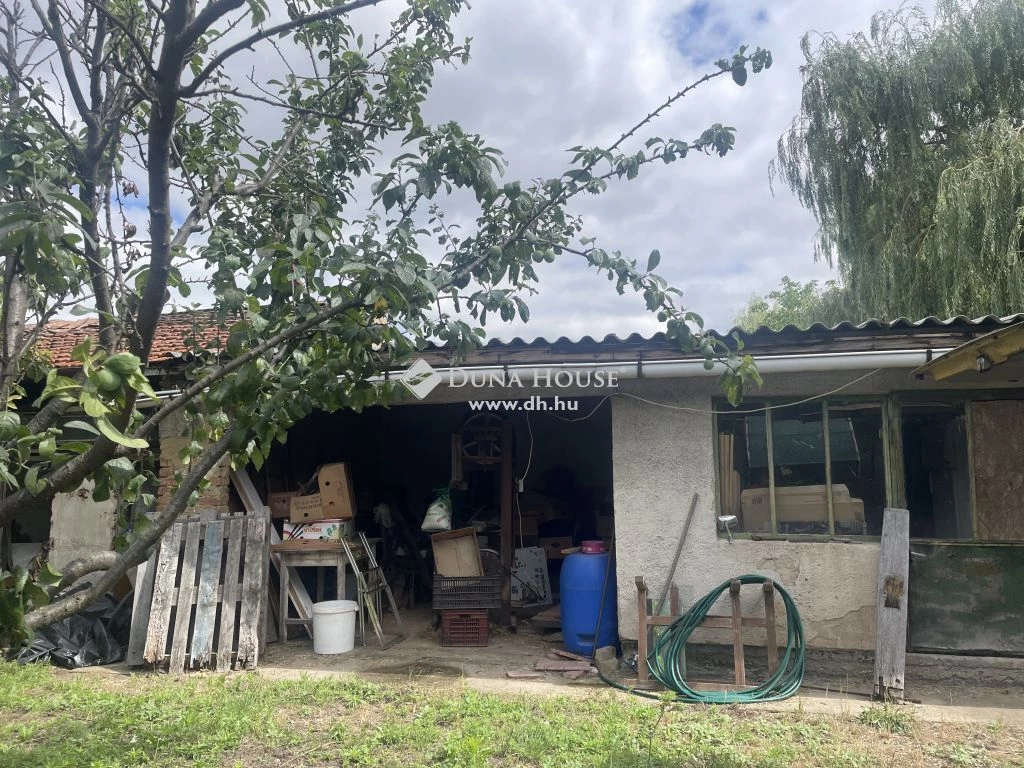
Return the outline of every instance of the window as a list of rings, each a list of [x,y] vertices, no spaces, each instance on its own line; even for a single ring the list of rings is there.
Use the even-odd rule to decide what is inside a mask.
[[[886,504],[886,482],[881,402],[816,401],[802,404],[770,406],[764,403],[749,403],[735,409],[720,405],[717,420],[720,492],[720,514],[738,517],[734,531],[759,534],[880,535],[883,510]]]
[[[910,514],[910,536],[916,538],[973,538],[973,531],[966,417],[963,404],[904,404],[901,409],[901,427],[904,493]]]

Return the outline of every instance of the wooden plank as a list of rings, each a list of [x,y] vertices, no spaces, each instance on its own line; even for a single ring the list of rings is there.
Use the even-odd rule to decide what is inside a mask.
[[[739,596],[741,584],[738,579],[732,579],[730,587],[730,600],[732,609],[734,664],[736,685],[740,686],[745,685],[745,666],[742,629],[743,623]]]
[[[559,672],[576,671],[589,671],[591,663],[566,660],[538,659],[535,665],[535,670],[540,671],[555,671]]]
[[[694,492],[682,532],[678,540],[677,545],[667,577],[662,589],[659,599],[655,606],[653,613],[656,615],[660,615],[665,604],[670,587],[673,583],[674,577],[683,548],[687,537],[699,498],[699,494]]]
[[[551,649],[550,653],[563,658],[580,662],[591,663],[589,658],[561,649]]]
[[[905,509],[886,508],[884,512],[877,596],[877,618],[874,681],[874,693],[876,697],[902,699],[904,692],[904,679],[906,655],[908,606],[907,589],[909,574],[909,511]]]
[[[255,516],[246,521],[245,545],[242,588],[241,593],[241,615],[239,623],[239,636],[236,661],[236,667],[253,668],[258,662],[261,629],[260,629],[262,594],[264,587],[264,570],[267,557],[266,546],[266,532],[269,525],[267,518]]]
[[[769,580],[763,583],[766,637],[766,644],[769,675],[775,674],[778,664],[778,649],[776,631],[776,621],[774,597],[775,589],[773,582]]]
[[[166,531],[161,539],[158,559],[154,579],[153,597],[143,660],[152,664],[160,661],[166,656],[168,627],[173,606],[171,593],[174,589],[179,560],[179,550],[184,525],[178,522]]]
[[[637,669],[639,682],[646,683],[649,679],[649,672],[647,663],[648,651],[648,630],[649,624],[647,608],[647,588],[643,576],[637,576],[635,580],[637,591],[637,600],[639,624],[638,631],[638,650]]]
[[[206,527],[201,564],[194,625],[190,655],[190,667],[203,669],[210,666],[213,646],[213,636],[217,615],[217,592],[220,579],[225,527],[224,521],[209,522]]]
[[[237,472],[232,469],[230,476],[233,484],[249,514],[260,514],[265,508],[251,480],[245,471]],[[312,602],[306,589],[298,575],[293,573],[294,578],[289,579],[288,594],[300,618],[312,621]],[[274,526],[269,526],[270,545],[278,545],[282,543],[281,539]],[[271,551],[270,561],[272,565],[280,572],[280,556]],[[312,637],[312,628],[310,623],[303,626],[311,639]],[[284,634],[284,627],[280,631]]]
[[[704,620],[700,626],[704,628],[716,628],[731,629],[734,625],[734,620],[732,616],[708,615]],[[762,617],[741,617],[741,625],[744,627],[765,627],[767,621]]]
[[[511,622],[511,571],[513,564],[514,533],[513,528],[513,509],[515,491],[513,487],[514,435],[510,420],[502,423],[501,447],[502,451],[500,473],[500,496],[499,501],[501,534],[500,539],[500,556],[503,574],[500,617],[502,626],[509,626]]]
[[[136,581],[133,599],[133,609],[128,648],[126,654],[126,663],[130,666],[143,665],[147,634],[152,605],[154,584],[156,573],[159,548],[155,548],[149,559],[139,565],[136,574]]]
[[[242,564],[242,550],[245,545],[245,519],[241,517],[232,517],[227,523],[227,551],[224,555],[224,578],[223,595],[220,600],[220,629],[217,640],[217,669],[223,672],[231,669],[231,663],[234,656],[234,627],[236,627],[239,598],[239,570]]]
[[[200,529],[199,524],[187,523],[185,527],[185,548],[181,563],[178,593],[179,598],[176,604],[175,619],[169,663],[169,672],[176,673],[184,671],[185,662],[190,635],[191,607],[199,555]]]

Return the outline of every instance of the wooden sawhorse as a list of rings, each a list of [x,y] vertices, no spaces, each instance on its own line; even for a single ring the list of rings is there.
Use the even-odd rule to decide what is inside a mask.
[[[764,617],[742,617],[739,596],[741,584],[738,579],[732,579],[730,585],[731,616],[708,615],[701,624],[701,628],[723,628],[732,630],[734,669],[734,685],[740,687],[747,686],[742,627],[765,627],[769,675],[775,674],[778,663],[778,653],[774,596],[775,590],[773,582],[769,580],[761,584],[764,595]],[[672,584],[670,591],[670,611],[668,616],[650,615],[652,609],[648,596],[648,589],[643,577],[638,575],[636,582],[638,597],[639,630],[638,635],[638,683],[642,685],[649,683],[649,674],[647,659],[652,642],[654,628],[671,626],[681,615],[677,585]]]

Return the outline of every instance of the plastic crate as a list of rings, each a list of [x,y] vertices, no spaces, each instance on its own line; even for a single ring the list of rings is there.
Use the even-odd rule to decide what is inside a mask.
[[[500,608],[501,604],[502,576],[464,577],[448,577],[435,575],[433,583],[433,594],[432,603],[434,610],[462,610]]]
[[[447,647],[479,647],[488,645],[489,623],[487,610],[457,611],[441,610],[442,626],[441,645]]]

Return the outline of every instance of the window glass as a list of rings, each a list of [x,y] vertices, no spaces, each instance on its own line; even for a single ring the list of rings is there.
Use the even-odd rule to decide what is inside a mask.
[[[901,424],[904,470],[904,487],[907,506],[910,512],[910,536],[917,538],[970,538],[974,535],[970,507],[971,502],[966,421],[963,404],[904,404],[901,408]]]
[[[722,408],[728,412],[718,415],[718,438],[720,515],[737,518],[732,531],[772,534],[768,490],[769,486],[766,417],[763,403],[746,403],[736,409]]]
[[[882,430],[882,411],[880,403],[844,403],[830,402],[828,406],[829,420],[829,442],[835,533],[841,535],[881,535],[883,511],[886,504],[885,469]]]
[[[774,469],[776,520],[779,534],[825,534],[829,532],[826,488],[825,455],[822,404],[818,401],[805,404],[772,409],[772,458]]]

